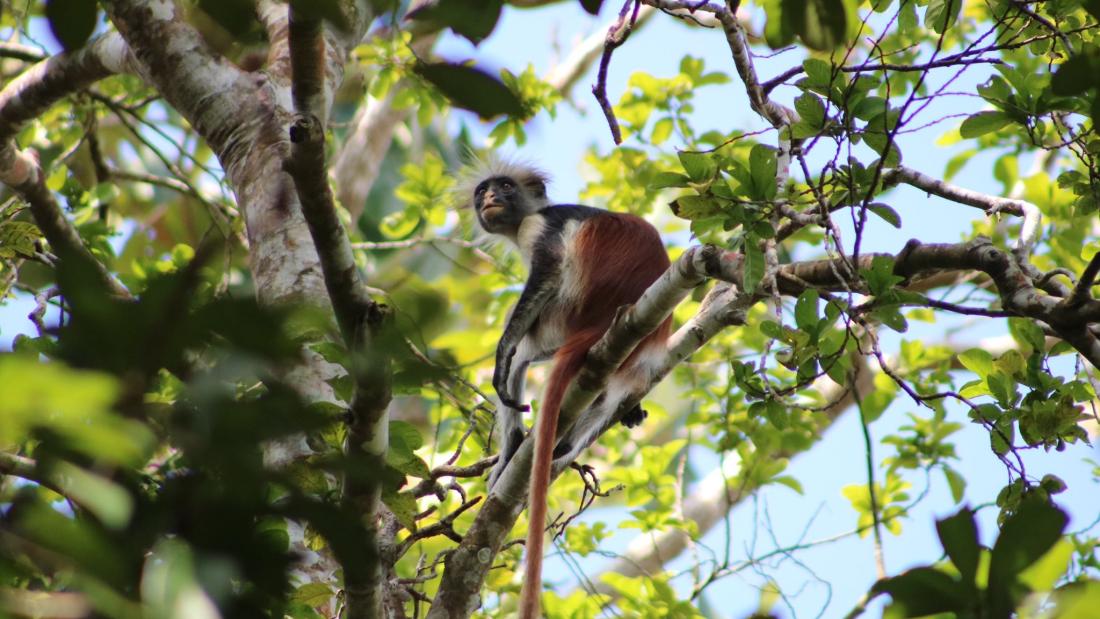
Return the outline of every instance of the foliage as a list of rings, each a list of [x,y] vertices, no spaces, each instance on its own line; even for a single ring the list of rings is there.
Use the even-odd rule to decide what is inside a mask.
[[[749,111],[745,82],[729,56],[703,58],[690,42],[703,36],[725,42],[723,29],[693,28],[723,3],[678,13],[686,28],[661,46],[678,61],[669,75],[619,62],[636,40],[625,40],[612,67],[630,75],[611,110],[626,141],[614,149],[601,134],[583,158],[579,201],[647,217],[661,227],[674,259],[690,244],[709,243],[744,255],[741,289],[752,293],[742,325],[723,330],[676,368],[645,404],[650,416],[641,429],[611,428],[583,458],[594,469],[562,475],[550,499],[559,554],[601,587],[595,595],[558,585],[543,597],[550,617],[691,617],[729,614],[709,607],[735,574],[761,590],[760,613],[803,611],[781,562],[839,539],[901,539],[929,523],[914,516],[918,509],[957,513],[936,522],[942,559],[862,585],[871,597],[889,595],[886,616],[1085,617],[1100,603],[1100,541],[1093,526],[1067,530],[1068,497],[1094,488],[1068,483],[1096,416],[1095,369],[1049,325],[1012,311],[984,273],[928,283],[898,270],[906,251],[855,262],[879,230],[911,230],[920,217],[894,172],[902,165],[1038,206],[1044,219],[1024,277],[1048,300],[1080,279],[1096,253],[1098,78],[1098,2],[767,0],[741,5],[757,58],[797,42],[800,57],[780,56],[786,78],[758,90],[791,110],[790,124],[778,128],[721,110],[718,129],[705,120],[716,93]],[[361,273],[395,318],[370,351],[350,350],[338,336],[324,298],[260,304],[249,226],[229,174],[193,125],[138,76],[113,76],[36,116],[16,137],[38,151],[46,182],[85,245],[135,297],[121,300],[94,286],[95,276],[54,255],[25,203],[7,189],[0,196],[0,290],[7,302],[41,310],[0,361],[0,612],[23,613],[24,592],[78,593],[86,612],[113,617],[328,616],[343,598],[342,583],[381,559],[398,607],[422,615],[455,548],[480,513],[492,440],[492,351],[527,271],[514,251],[475,242],[470,213],[454,211],[454,178],[472,143],[507,149],[527,143],[531,119],[565,124],[574,110],[528,58],[493,72],[487,59],[433,59],[412,49],[424,31],[485,45],[517,8],[503,1],[440,0],[399,17],[397,3],[375,2],[377,28],[351,55],[348,91],[335,96],[333,153],[339,153],[363,92],[408,113],[361,219],[348,224]],[[791,467],[792,458],[812,450],[849,407],[858,409],[867,471],[842,482],[847,528],[820,541],[781,542],[766,522],[768,491],[796,495],[807,513],[822,499]],[[347,419],[365,357],[387,357],[393,393],[382,461],[349,457]],[[78,49],[105,25],[95,3],[54,1],[0,15],[2,33],[52,33],[64,49]],[[249,2],[187,2],[189,22],[236,63],[265,36]],[[577,559],[609,555],[627,536],[644,541],[682,531],[691,562],[626,576]],[[509,616],[515,609],[521,548],[504,545],[482,590],[482,616]],[[776,277],[776,266],[841,254],[850,286],[818,286]],[[1016,252],[1025,227],[1009,207],[974,219],[965,241],[988,237],[993,247]],[[379,480],[386,516],[376,531],[340,492],[359,480]],[[977,325],[1008,334],[1009,345],[959,346],[951,335]],[[295,571],[295,549],[327,558],[330,575],[307,581]],[[333,371],[303,394],[294,374],[315,357]],[[301,442],[314,454],[284,468],[265,460],[282,445]],[[346,29],[345,2],[316,5],[328,28]],[[1004,478],[968,476],[963,457],[997,463]],[[613,19],[621,5],[583,0],[571,8]],[[704,289],[675,309],[676,327],[698,314]],[[920,161],[914,138],[944,148],[943,161]],[[5,84],[31,64],[7,55],[0,62]],[[1000,530],[985,549],[976,520],[983,512]],[[756,514],[733,511],[723,539],[714,538],[726,513],[751,498]],[[976,455],[960,448],[967,432],[978,432],[988,447]],[[707,496],[720,516],[701,517],[695,497]],[[1059,460],[1051,472],[1034,462],[1046,451]],[[845,597],[823,611],[830,616],[858,602]],[[752,545],[736,546],[737,529],[751,529]],[[871,552],[842,562],[873,564]],[[775,548],[754,545],[764,531]],[[545,375],[534,370],[532,394]]]

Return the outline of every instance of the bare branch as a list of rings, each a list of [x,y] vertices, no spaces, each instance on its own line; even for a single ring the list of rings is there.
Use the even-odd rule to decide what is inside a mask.
[[[981,209],[989,215],[993,215],[1003,212],[1024,218],[1020,236],[1015,246],[1017,251],[1022,252],[1024,256],[1029,255],[1036,242],[1041,231],[1041,213],[1037,206],[1023,200],[994,196],[973,191],[930,177],[915,170],[903,166],[899,166],[887,172],[884,176],[884,182],[888,184],[892,182],[903,182],[923,190],[931,194],[962,204]]]
[[[561,93],[564,98],[569,99],[573,87],[588,70],[596,60],[602,56],[609,31],[614,25],[605,30],[597,30],[577,44],[572,49],[562,62],[552,67],[544,79]],[[638,11],[632,27],[637,30],[646,23],[655,12],[653,6],[643,6]]]
[[[600,106],[608,123],[615,145],[621,144],[622,140],[621,131],[606,92],[607,74],[612,54],[629,36],[638,17],[639,5],[637,0],[624,0],[624,4],[620,10],[617,21],[609,28],[606,35],[599,67],[596,85],[592,86],[592,91]]]
[[[790,124],[795,117],[794,112],[770,100],[766,92],[759,81],[745,37],[744,31],[737,19],[725,6],[704,2],[694,2],[687,0],[641,0],[646,4],[653,6],[665,11],[690,10],[713,14],[721,24],[737,70],[746,89],[751,108],[774,127],[779,128]]]

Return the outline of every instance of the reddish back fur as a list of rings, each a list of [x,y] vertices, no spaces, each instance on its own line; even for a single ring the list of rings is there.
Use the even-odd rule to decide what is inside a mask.
[[[520,601],[520,616],[524,619],[539,619],[541,578],[547,510],[547,499],[561,402],[567,388],[583,364],[588,351],[606,332],[619,307],[635,303],[649,286],[665,272],[670,264],[666,251],[656,230],[647,222],[637,216],[607,213],[585,220],[574,241],[579,270],[586,275],[581,300],[566,322],[567,331],[565,342],[556,353],[535,429],[535,450],[530,479],[529,528],[526,544],[527,563]],[[670,317],[641,342],[624,363],[622,371],[628,371],[639,351],[654,345],[663,345],[669,334],[672,322]]]

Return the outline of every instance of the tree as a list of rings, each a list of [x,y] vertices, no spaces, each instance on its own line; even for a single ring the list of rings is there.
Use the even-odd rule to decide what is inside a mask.
[[[1092,296],[1100,261],[1091,246],[1096,203],[1094,37],[1100,12],[1092,2],[1015,2],[787,0],[748,6],[677,0],[582,1],[575,8],[611,18],[551,72],[501,71],[431,57],[436,42],[462,36],[475,44],[500,31],[502,13],[554,2],[349,2],[56,0],[5,8],[0,61],[0,178],[6,185],[0,228],[5,294],[34,299],[34,336],[19,336],[0,359],[3,609],[16,616],[509,616],[519,587],[515,580],[530,440],[489,494],[482,478],[492,464],[490,351],[524,274],[514,255],[475,243],[468,215],[456,213],[451,181],[478,131],[496,148],[525,143],[530,120],[553,116],[590,66],[607,129],[583,163],[591,175],[581,199],[650,216],[667,231],[675,264],[592,350],[562,409],[575,419],[638,340],[673,312],[677,327],[661,374],[676,396],[648,398],[651,418],[633,439],[622,427],[608,430],[576,470],[561,471],[553,495],[560,551],[571,557],[601,553],[612,523],[577,517],[594,505],[626,505],[618,524],[639,536],[601,575],[585,566],[584,589],[546,591],[549,616],[720,616],[706,601],[728,577],[820,545],[803,541],[762,553],[699,560],[700,537],[739,504],[776,485],[804,491],[786,467],[842,416],[858,416],[867,462],[863,481],[844,490],[858,518],[843,536],[871,535],[877,574],[863,599],[839,601],[855,615],[883,599],[900,617],[951,611],[958,616],[1086,615],[1100,596],[1096,534],[1086,525],[1068,533],[1064,506],[1078,489],[1031,466],[1040,450],[1076,455],[1094,423],[1100,301]],[[888,571],[882,545],[926,498],[909,485],[933,472],[944,475],[952,495],[935,527],[943,550],[930,565]],[[983,211],[960,243],[913,241],[888,251],[869,251],[885,225],[907,230],[915,197],[905,186],[947,201],[950,212]],[[613,106],[608,76],[644,26],[680,21],[678,73],[669,78],[635,72]],[[967,422],[981,429],[1007,480],[970,479],[957,470],[956,434]],[[707,89],[735,87],[757,120],[701,132],[697,107]],[[937,335],[958,327],[960,318],[1010,334],[1000,345],[962,348],[908,334],[911,321],[928,320]],[[905,156],[935,137],[961,146],[942,168]],[[720,67],[687,54],[690,40],[720,40],[730,55]],[[797,593],[764,574],[760,613]],[[995,514],[1000,533],[981,539],[974,513]],[[679,577],[664,565],[690,546],[696,557]],[[30,46],[49,28],[66,52]],[[959,507],[969,483],[990,503]],[[799,50],[765,60],[764,49]],[[882,433],[882,418],[907,416]]]

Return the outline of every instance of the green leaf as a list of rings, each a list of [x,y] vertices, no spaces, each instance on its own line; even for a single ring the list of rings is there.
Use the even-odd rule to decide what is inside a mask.
[[[0,224],[0,251],[9,258],[17,256],[29,258],[36,256],[36,244],[42,237],[42,233],[35,224],[23,221],[5,221]]]
[[[1061,96],[1077,96],[1095,86],[1097,77],[1094,72],[1090,56],[1086,54],[1080,54],[1069,58],[1066,62],[1062,63],[1052,77],[1050,84],[1053,94]]]
[[[991,448],[997,455],[1002,456],[1006,454],[1011,450],[1015,437],[1015,426],[1010,419],[998,419],[990,433]]]
[[[687,151],[679,151],[678,156],[681,163],[691,180],[698,183],[703,183],[712,180],[717,171],[717,164],[709,154]]]
[[[107,478],[66,462],[62,462],[57,465],[56,481],[66,496],[74,500],[92,513],[107,527],[114,529],[121,529],[127,525],[133,512],[134,502],[133,498],[122,486]]]
[[[795,306],[795,317],[796,325],[804,331],[816,331],[818,323],[818,309],[819,293],[816,289],[810,288],[802,292],[797,300]]]
[[[974,373],[984,380],[988,375],[994,371],[993,357],[989,352],[983,349],[973,348],[959,354],[958,359],[963,366]]]
[[[1018,510],[1006,519],[991,553],[987,594],[990,607],[990,616],[1001,617],[1009,616],[1024,592],[1015,586],[1019,574],[1049,551],[1060,538],[1068,520],[1064,512],[1044,501],[1034,500],[1024,500]]]
[[[687,187],[691,179],[686,175],[675,172],[664,171],[656,174],[649,184],[649,189],[660,189],[674,187]]]
[[[383,492],[382,499],[383,503],[389,508],[401,525],[412,531],[416,531],[416,516],[419,510],[414,496],[408,492]]]
[[[755,292],[763,277],[765,268],[763,252],[753,243],[746,243],[744,250],[743,285],[746,292]]]
[[[879,97],[870,96],[863,99],[851,110],[852,115],[863,120],[868,121],[875,117],[888,111],[889,107],[887,100]]]
[[[914,617],[965,609],[971,603],[967,590],[959,583],[943,572],[929,567],[917,567],[898,576],[877,582],[872,588],[873,592],[890,594],[894,602],[904,608],[903,616]]]
[[[1030,566],[1020,573],[1019,580],[1034,591],[1050,591],[1065,574],[1069,566],[1074,553],[1074,544],[1071,538],[1062,538],[1055,544],[1053,548]]]
[[[871,316],[876,320],[895,331],[902,333],[906,332],[908,328],[908,323],[905,317],[901,314],[897,305],[881,306],[872,311]]]
[[[671,135],[674,128],[673,118],[666,117],[658,120],[654,125],[650,140],[653,145],[659,145],[666,141]]]
[[[767,419],[779,430],[785,430],[788,426],[788,420],[789,416],[787,408],[780,402],[770,398],[766,403],[764,412]]]
[[[960,133],[963,138],[973,138],[999,130],[1011,122],[1011,118],[1003,112],[997,111],[984,111],[972,115],[964,120],[960,128]]]
[[[92,35],[96,26],[98,9],[95,0],[46,0],[45,13],[52,33],[65,50],[69,51],[82,47]]]
[[[843,44],[848,26],[847,22],[848,14],[843,0],[781,0],[783,14],[790,22],[794,30],[810,48],[817,50],[829,50]]]
[[[953,516],[937,521],[936,526],[939,538],[944,549],[961,575],[965,584],[974,584],[980,558],[980,550],[977,527],[973,512],[968,508],[963,508]]]
[[[693,221],[710,217],[719,213],[718,205],[716,200],[697,195],[685,195],[671,202],[670,205],[673,214],[679,217]]]
[[[902,226],[902,222],[900,214],[890,206],[883,203],[875,203],[868,204],[868,210],[881,218],[899,230]]]
[[[875,256],[870,267],[862,269],[860,273],[865,280],[872,295],[881,296],[890,291],[896,285],[905,279],[893,273],[895,263],[892,257],[886,256]]]
[[[890,138],[891,133],[895,130],[901,111],[897,109],[892,109],[884,113],[878,115],[867,122],[862,135],[865,142],[881,156],[885,158],[887,167],[895,167],[900,161],[900,151]]]
[[[1044,489],[1049,495],[1059,494],[1065,491],[1068,487],[1064,480],[1056,475],[1050,474],[1045,474],[1040,482],[1040,487]]]
[[[953,500],[957,503],[961,502],[963,499],[967,483],[965,478],[957,471],[944,465],[943,472],[951,492]]]
[[[1033,320],[1025,318],[1008,318],[1008,324],[1010,333],[1015,341],[1020,344],[1028,347],[1034,351],[1042,351],[1045,347],[1045,335],[1042,330]]]
[[[811,93],[805,92],[794,100],[795,108],[800,117],[800,120],[812,127],[819,129],[823,127],[825,122],[826,109],[819,97]]]
[[[299,587],[292,593],[291,600],[312,607],[322,606],[330,600],[333,595],[333,591],[327,584],[316,582],[312,582]]]
[[[423,446],[423,438],[418,428],[414,425],[403,421],[395,420],[389,422],[388,430],[389,434],[389,445],[391,449],[401,449],[411,451],[418,449]]]
[[[408,13],[407,18],[420,22],[432,29],[450,28],[456,33],[466,38],[476,45],[489,36],[494,29],[500,17],[503,4],[503,0],[438,0],[434,2],[425,3]]]
[[[519,98],[498,79],[479,69],[470,66],[445,63],[418,63],[415,68],[416,73],[434,85],[457,106],[475,112],[483,119],[489,119],[501,114],[519,116],[523,114],[523,107]]]
[[[775,148],[762,144],[756,144],[750,152],[749,161],[750,174],[755,188],[754,197],[761,199],[773,199],[776,193],[777,155]]]
[[[955,23],[962,7],[963,0],[931,0],[928,5],[925,15],[925,26],[932,29],[938,34],[942,34]]]
[[[764,0],[762,4],[766,15],[764,34],[767,45],[773,49],[778,49],[789,45],[794,41],[795,35],[791,21],[784,13],[782,0]]]

